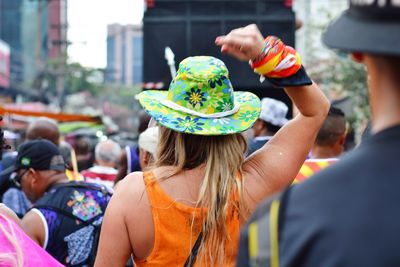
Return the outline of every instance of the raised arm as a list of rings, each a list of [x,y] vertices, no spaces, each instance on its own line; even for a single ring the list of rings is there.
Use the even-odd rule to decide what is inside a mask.
[[[286,87],[285,91],[299,110],[299,114],[278,131],[275,136],[260,149],[248,157],[243,165],[244,179],[244,201],[251,213],[255,208],[264,198],[272,195],[282,190],[291,183],[299,171],[305,159],[313,144],[317,134],[329,110],[329,102],[317,85],[313,83],[307,86]],[[225,36],[221,36],[216,39],[216,44],[221,46],[221,51],[229,54],[241,60],[252,60],[258,57],[264,48],[264,40],[256,25],[250,25],[246,27],[234,30]]]

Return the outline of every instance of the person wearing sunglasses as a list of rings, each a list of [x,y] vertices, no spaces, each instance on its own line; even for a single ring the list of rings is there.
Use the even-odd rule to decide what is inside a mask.
[[[17,157],[13,169],[12,180],[16,186],[21,188],[33,205],[21,220],[17,220],[26,234],[42,247],[51,255],[61,263],[67,266],[90,266],[94,259],[97,248],[97,241],[104,212],[112,194],[105,186],[89,183],[69,181],[65,173],[65,164],[58,147],[48,140],[39,139],[23,143],[19,148]]]

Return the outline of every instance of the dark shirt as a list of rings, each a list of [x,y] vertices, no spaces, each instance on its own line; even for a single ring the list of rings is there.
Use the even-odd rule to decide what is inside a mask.
[[[397,212],[400,201],[400,126],[396,126],[372,136],[359,147],[334,165],[322,171],[303,183],[293,187],[288,193],[285,207],[279,215],[279,246],[280,266],[304,266],[309,267],[318,266],[331,267],[335,266],[348,267],[361,266],[365,267],[388,266],[400,266],[399,242],[400,238],[400,213]],[[258,255],[249,255],[249,229],[247,226],[242,232],[240,250],[238,258],[238,266],[256,266],[254,262],[263,262],[270,267],[270,247],[269,238],[270,234],[269,230],[259,232]],[[256,212],[249,224],[258,223],[258,226],[268,223],[269,199]]]
[[[261,137],[257,137],[250,141],[248,146],[247,155],[251,155],[253,153],[257,150],[264,146],[272,137],[273,136],[263,136]]]
[[[94,246],[94,241],[98,236],[99,228],[102,222],[106,207],[110,199],[111,195],[103,185],[103,187],[93,184],[88,184],[81,182],[71,182],[63,184],[58,184],[50,188],[43,197],[36,202],[32,211],[38,212],[45,224],[46,234],[44,247],[48,253],[60,262],[68,266],[87,266],[90,255]],[[73,217],[64,215],[66,214],[72,215]],[[90,222],[92,223],[88,224],[82,222]]]

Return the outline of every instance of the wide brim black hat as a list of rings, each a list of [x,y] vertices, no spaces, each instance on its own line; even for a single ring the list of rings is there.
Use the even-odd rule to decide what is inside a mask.
[[[323,37],[323,41],[328,47],[349,52],[360,52],[372,54],[400,56],[400,20],[396,19],[390,19],[389,16],[380,18],[374,18],[368,19],[357,17],[349,9],[342,14],[336,21],[329,26]]]

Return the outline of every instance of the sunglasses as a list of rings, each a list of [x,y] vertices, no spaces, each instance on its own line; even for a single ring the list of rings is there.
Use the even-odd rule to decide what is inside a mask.
[[[29,170],[30,169],[26,169],[25,171],[20,174],[17,172],[12,173],[10,177],[10,179],[15,185],[16,186],[19,188],[21,188],[21,181],[23,177]]]

